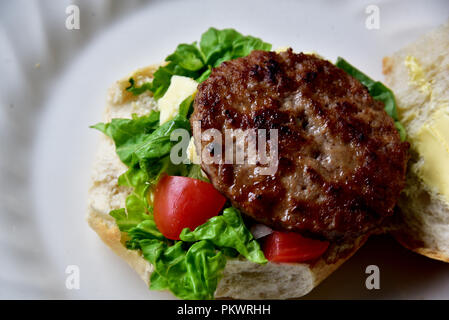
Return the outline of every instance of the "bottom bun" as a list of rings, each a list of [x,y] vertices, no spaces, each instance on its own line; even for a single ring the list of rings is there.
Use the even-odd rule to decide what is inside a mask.
[[[261,265],[242,259],[229,259],[215,293],[215,298],[252,299],[282,299],[297,298],[307,294],[355,253],[358,249],[365,242],[366,238],[360,238],[350,250],[345,252],[344,256],[329,264],[322,258],[312,264],[306,263],[269,263]],[[122,235],[113,220],[107,219],[100,213],[90,210],[88,218],[89,225],[95,230],[100,237],[115,253],[126,261],[140,276],[148,286],[150,275],[153,270],[152,265],[142,257],[139,251],[127,249],[120,240]]]
[[[369,236],[363,236],[349,244],[331,245],[323,257],[311,263],[269,263],[261,265],[240,258],[228,260],[215,294],[215,298],[254,299],[278,299],[297,298],[307,294],[356,252],[364,243]],[[109,211],[124,207],[126,197],[131,192],[129,188],[118,186],[117,179],[126,169],[116,154],[113,142],[110,138],[102,135],[98,148],[92,174],[92,182],[89,192],[88,222],[91,227],[110,248],[133,268],[148,285],[153,266],[145,260],[140,252],[135,250],[128,250],[121,241],[121,234],[113,218],[109,215]],[[129,76],[114,85],[109,91],[107,107],[104,114],[103,121],[108,122],[113,118],[130,118],[133,113],[139,115],[148,114],[156,105],[154,100],[148,92],[135,96],[126,91]],[[131,75],[139,86],[141,82],[150,81],[153,73],[158,66],[152,66],[137,71]]]

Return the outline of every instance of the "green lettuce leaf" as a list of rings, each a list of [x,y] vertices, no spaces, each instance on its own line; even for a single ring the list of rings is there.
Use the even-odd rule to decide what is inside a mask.
[[[172,120],[166,122],[153,131],[152,134],[147,136],[135,146],[133,153],[138,161],[148,165],[148,162],[156,159],[160,159],[170,154],[170,149],[178,142],[170,141],[170,134],[176,129],[181,129],[190,130],[190,123],[186,117],[179,115]]]
[[[131,194],[125,199],[125,208],[111,211],[110,214],[115,219],[120,231],[124,232],[128,232],[130,229],[135,227],[144,221],[150,219],[150,215],[152,214],[152,209],[148,204],[146,196],[148,191],[149,185],[147,182],[147,176],[146,172],[137,168],[131,168],[119,177],[118,182],[119,185],[131,187],[133,188]]]
[[[141,201],[144,201],[146,196],[147,191],[150,185],[146,182],[149,180],[148,175],[146,171],[140,169],[138,165],[137,167],[132,167],[126,172],[119,176],[118,181],[118,185],[123,186],[129,187],[133,188],[132,194]]]
[[[192,71],[185,69],[179,65],[174,62],[169,62],[167,65],[159,68],[154,74],[153,81],[146,86],[150,86],[150,89],[153,93],[153,97],[157,100],[163,96],[167,90],[170,84],[172,75],[176,75],[188,77],[195,79],[199,78],[202,74],[202,69],[197,71]]]
[[[139,117],[133,113],[132,119],[112,119],[110,123],[99,123],[90,127],[97,129],[113,139],[116,147],[116,152],[120,159],[125,165],[130,166],[132,163],[132,156],[137,146],[151,136],[155,129],[159,127],[159,112],[152,111],[149,115]]]
[[[180,241],[171,246],[161,241],[155,240],[141,240],[139,243],[145,259],[149,261],[155,268],[150,279],[150,289],[157,290],[163,290],[168,289],[177,296],[183,299],[213,299],[217,285],[226,264],[226,259],[222,252],[216,250],[212,243],[206,240],[197,242],[192,245],[187,249],[184,249],[185,244]]]
[[[193,111],[193,103],[195,96],[195,94],[194,94],[184,99],[186,100],[182,101],[179,107],[178,113],[179,117],[183,117],[187,119],[189,119],[191,114]]]
[[[216,67],[225,61],[230,60],[249,55],[254,50],[262,50],[267,51],[271,50],[271,44],[265,43],[261,39],[250,36],[244,36],[235,30],[233,29],[228,29],[218,30],[214,28],[211,28],[202,35],[200,43],[200,48],[205,58],[206,64],[212,67]]]
[[[133,250],[140,249],[140,240],[154,240],[152,239],[159,240],[165,242],[167,240],[157,228],[153,218],[151,216],[147,216],[147,218],[133,227],[128,229],[127,233],[130,238],[126,243],[126,247]]]
[[[169,61],[188,71],[195,72],[200,70],[205,67],[205,63],[203,55],[194,42],[193,44],[192,44],[180,44],[177,48],[174,53],[170,54],[166,59],[166,61]]]
[[[390,117],[392,117],[395,122],[395,125],[400,135],[401,141],[406,141],[406,133],[405,129],[402,125],[398,120],[397,110],[397,106],[393,92],[387,87],[379,81],[375,81],[347,62],[347,61],[340,57],[338,57],[336,62],[336,66],[344,71],[361,82],[365,86],[366,86],[370,94],[375,100],[382,101],[385,106],[385,110]]]
[[[169,64],[161,67],[156,71],[152,82],[143,84],[141,87],[136,87],[133,79],[129,79],[130,85],[127,90],[137,95],[149,90],[153,93],[154,98],[157,100],[164,95],[170,84],[171,78],[174,75],[186,76],[201,82],[208,78],[212,68],[219,66],[222,62],[233,59],[246,56],[254,50],[271,50],[271,44],[265,43],[261,39],[250,36],[244,36],[233,29],[226,29],[220,30],[213,28],[209,28],[202,36],[198,47],[197,43],[187,44],[181,44],[177,46],[176,50],[165,59]]]
[[[238,210],[232,207],[224,210],[223,214],[212,218],[202,225],[197,227],[194,231],[191,231],[187,228],[181,232],[180,239],[186,242],[191,242],[205,240],[209,240],[216,246],[220,248],[233,248],[250,261],[261,264],[266,263],[267,261],[258,243],[246,227]]]
[[[132,119],[113,119],[109,124],[100,123],[90,127],[97,129],[112,138],[115,144],[117,154],[122,162],[130,168],[126,173],[119,178],[119,184],[127,186],[135,187],[135,185],[129,183],[132,179],[136,179],[136,174],[140,182],[144,180],[150,184],[154,184],[162,173],[182,174],[187,172],[184,164],[174,166],[169,159],[171,149],[178,141],[170,141],[170,135],[176,129],[181,129],[190,130],[190,124],[186,116],[190,109],[193,98],[190,97],[181,104],[181,110],[182,114],[179,114],[173,119],[164,123],[163,125],[159,125],[159,112],[152,111],[148,116],[137,117],[135,114]],[[145,172],[140,172],[141,168]]]
[[[405,141],[407,137],[407,133],[405,128],[399,121],[395,121],[395,126],[399,133],[401,140],[401,141]]]

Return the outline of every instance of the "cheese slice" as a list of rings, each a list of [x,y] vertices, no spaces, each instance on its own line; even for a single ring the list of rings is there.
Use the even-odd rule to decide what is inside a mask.
[[[417,170],[418,175],[427,185],[432,187],[436,192],[449,201],[449,109],[446,105],[446,108],[441,108],[433,115],[432,119],[424,124],[416,134],[416,149],[424,161],[418,163]]]
[[[196,148],[194,143],[194,139],[195,138],[191,137],[189,144],[187,148],[187,156],[191,163],[198,164],[202,163],[201,162],[201,160],[196,150]]]
[[[163,97],[159,98],[158,104],[160,112],[160,125],[174,118],[178,112],[180,104],[187,98],[196,92],[198,84],[195,80],[187,77],[174,75],[172,76],[170,85]]]

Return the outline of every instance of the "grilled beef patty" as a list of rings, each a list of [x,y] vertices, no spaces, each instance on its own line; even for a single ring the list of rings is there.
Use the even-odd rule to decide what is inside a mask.
[[[390,216],[405,182],[408,143],[401,141],[392,118],[385,113],[383,103],[373,99],[366,88],[360,82],[329,62],[313,55],[293,53],[291,49],[283,53],[253,51],[249,56],[225,62],[213,70],[209,78],[200,84],[194,103],[194,112],[190,121],[201,120],[201,130],[216,129],[223,133],[223,153],[225,129],[278,129],[278,169],[274,175],[260,175],[256,164],[227,164],[223,162],[210,164],[202,163],[202,167],[215,187],[245,214],[260,222],[279,230],[294,231],[309,236],[331,240],[358,236],[378,226],[386,216]],[[209,141],[201,141],[200,136],[194,136],[198,153],[209,145]]]

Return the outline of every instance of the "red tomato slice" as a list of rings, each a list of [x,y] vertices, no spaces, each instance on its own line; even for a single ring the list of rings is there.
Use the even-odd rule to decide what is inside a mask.
[[[156,225],[161,233],[168,239],[179,240],[179,235],[184,228],[189,228],[193,230],[198,226],[205,223],[209,219],[219,213],[227,199],[215,189],[212,184],[196,179],[185,177],[164,175],[160,180],[155,188],[154,197],[154,217]]]
[[[275,231],[267,237],[264,242],[263,249],[265,256],[269,261],[276,262],[303,262],[315,259],[321,256],[327,249],[330,243],[326,241],[322,241],[306,238],[297,233],[291,232],[281,232]]]

